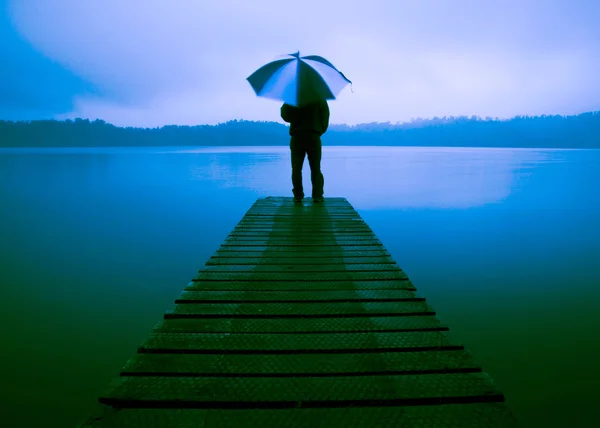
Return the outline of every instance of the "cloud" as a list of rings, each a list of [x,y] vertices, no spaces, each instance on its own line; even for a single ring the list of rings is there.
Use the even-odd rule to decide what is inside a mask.
[[[93,85],[97,91],[67,91],[73,98],[73,109],[62,116],[98,117],[121,124],[140,125],[171,123],[215,123],[229,119],[278,120],[278,103],[257,99],[245,80],[253,71],[277,55],[297,51],[320,54],[328,58],[354,82],[354,94],[346,88],[332,106],[332,122],[402,121],[419,116],[471,114],[507,117],[517,114],[572,113],[600,107],[600,85],[594,75],[599,65],[600,31],[595,24],[600,7],[596,2],[526,1],[507,0],[493,4],[479,1],[360,1],[332,2],[308,0],[293,5],[277,1],[213,0],[145,1],[95,0],[16,0],[11,3],[11,19],[21,35],[43,55],[61,65],[65,72]]]
[[[15,120],[37,118],[50,118],[58,112],[68,111],[73,108],[72,97],[76,94],[89,92],[94,89],[75,74],[69,72],[50,58],[41,55],[15,32],[8,17],[8,13],[0,13],[0,55],[2,62],[0,69],[0,119]],[[0,11],[6,11],[8,5],[6,1],[0,0]]]

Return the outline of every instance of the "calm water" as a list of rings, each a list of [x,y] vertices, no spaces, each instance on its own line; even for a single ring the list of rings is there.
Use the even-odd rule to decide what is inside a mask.
[[[96,399],[186,285],[258,196],[291,194],[288,153],[286,148],[258,148],[250,149],[112,149],[0,150],[0,310],[2,337],[0,400],[4,420],[12,427],[72,427],[94,410]],[[597,414],[600,342],[598,333],[600,326],[600,151],[414,148],[335,148],[324,149],[325,196],[346,196],[381,239],[459,342],[466,345],[503,390],[512,409],[525,426],[593,426]]]

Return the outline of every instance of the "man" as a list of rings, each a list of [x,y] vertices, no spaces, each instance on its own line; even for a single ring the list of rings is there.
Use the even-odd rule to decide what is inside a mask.
[[[323,100],[301,107],[295,107],[285,103],[281,108],[281,116],[284,121],[290,123],[289,133],[291,137],[290,144],[294,202],[302,202],[304,195],[302,179],[302,170],[305,156],[307,155],[311,171],[312,195],[314,202],[323,202],[324,178],[320,168],[322,153],[321,136],[328,130],[330,112],[327,101]]]

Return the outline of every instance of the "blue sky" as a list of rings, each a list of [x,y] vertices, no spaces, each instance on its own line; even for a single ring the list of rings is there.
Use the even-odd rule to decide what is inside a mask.
[[[353,82],[353,94],[348,86],[330,106],[332,123],[401,122],[412,118],[451,115],[474,115],[507,118],[515,115],[571,114],[600,109],[600,32],[600,0],[423,0],[347,1],[307,0],[300,2],[257,0],[125,0],[0,0],[0,54],[4,62],[0,74],[0,119],[75,118],[100,119],[123,126],[160,126],[166,124],[212,124],[233,119],[280,121],[278,102],[256,97],[245,78],[278,55],[297,51],[325,56]]]

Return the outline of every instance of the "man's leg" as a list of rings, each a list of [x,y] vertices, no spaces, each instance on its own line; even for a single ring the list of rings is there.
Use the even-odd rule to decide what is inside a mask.
[[[319,136],[315,135],[307,145],[308,158],[311,171],[312,193],[312,197],[316,199],[321,199],[324,192],[324,178],[321,169],[322,147],[321,141]]]
[[[302,169],[306,152],[304,145],[299,137],[292,136],[290,141],[291,157],[292,175],[293,193],[295,198],[303,198],[304,196],[302,178]]]

